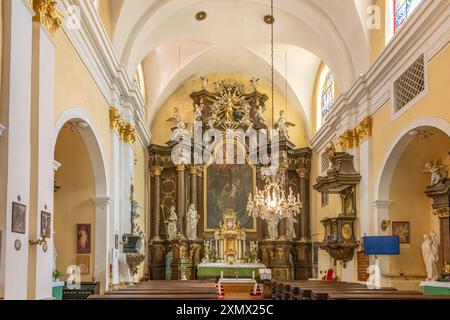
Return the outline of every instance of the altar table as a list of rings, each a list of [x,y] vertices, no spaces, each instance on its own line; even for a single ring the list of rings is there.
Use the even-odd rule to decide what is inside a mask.
[[[259,269],[266,269],[266,266],[264,264],[256,263],[227,264],[228,263],[200,263],[197,268],[197,279],[214,279],[219,278],[223,275],[224,278],[252,278],[254,273],[255,277],[259,276]]]

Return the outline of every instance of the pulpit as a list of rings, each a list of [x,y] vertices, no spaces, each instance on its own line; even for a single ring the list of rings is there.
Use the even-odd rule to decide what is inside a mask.
[[[217,256],[217,262],[224,263],[243,263],[244,261],[246,246],[246,235],[245,230],[241,227],[236,212],[230,209],[224,213],[223,220],[219,223],[219,227],[214,232],[215,243]]]

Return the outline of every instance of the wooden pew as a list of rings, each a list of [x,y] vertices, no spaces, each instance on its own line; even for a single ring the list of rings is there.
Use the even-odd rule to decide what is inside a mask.
[[[389,293],[328,293],[328,300],[450,300],[450,296],[433,296],[423,295],[419,293],[417,294],[403,293],[400,291]]]
[[[218,297],[217,293],[213,294],[179,294],[175,293],[157,294],[140,294],[122,293],[124,294],[104,295],[97,295],[89,296],[87,300],[217,300]]]

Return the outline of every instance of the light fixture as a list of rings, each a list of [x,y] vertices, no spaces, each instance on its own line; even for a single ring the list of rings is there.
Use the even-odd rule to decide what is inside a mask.
[[[286,167],[283,162],[275,172],[269,172],[268,168],[264,168],[266,174],[263,173],[265,185],[262,190],[256,189],[255,195],[249,194],[247,209],[248,214],[252,217],[258,217],[264,220],[268,220],[288,218],[294,217],[301,212],[302,205],[299,194],[295,197],[291,187],[289,192],[286,196]],[[271,27],[271,93],[272,115],[271,132],[276,132],[274,129],[274,26],[272,22]],[[271,0],[271,16],[273,17],[274,10],[273,1]]]

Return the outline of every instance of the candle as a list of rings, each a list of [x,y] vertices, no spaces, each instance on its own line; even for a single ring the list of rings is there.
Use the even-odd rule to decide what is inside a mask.
[[[110,264],[109,269],[110,274],[112,274],[113,270],[112,271],[113,267],[111,262]]]
[[[221,279],[223,279],[224,275],[223,271],[221,271]]]
[[[255,271],[252,271],[252,278],[254,281],[255,277]]]

